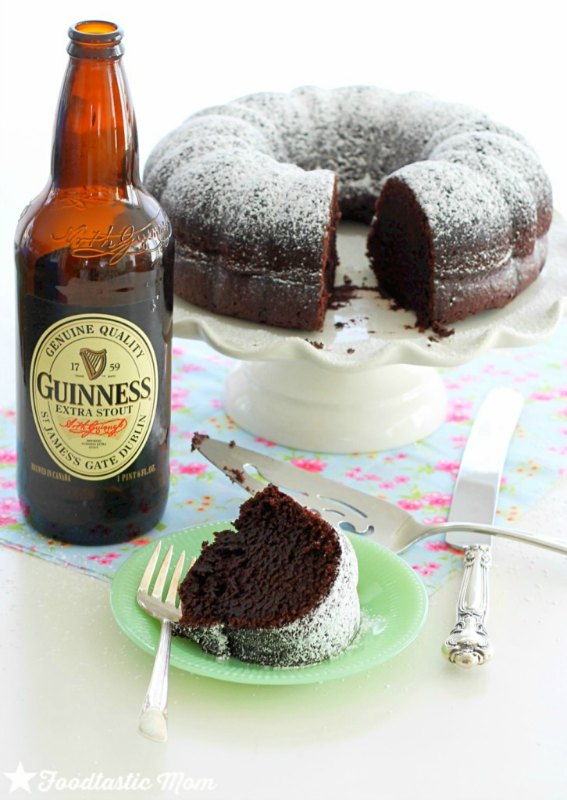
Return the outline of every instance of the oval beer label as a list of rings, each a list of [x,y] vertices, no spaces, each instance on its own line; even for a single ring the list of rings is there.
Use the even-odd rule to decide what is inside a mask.
[[[155,415],[158,385],[158,373],[156,357],[150,340],[138,326],[123,318],[97,313],[70,316],[50,326],[36,344],[31,361],[29,390],[35,424],[45,447],[53,459],[69,474],[88,480],[100,480],[110,478],[124,471],[140,454],[148,438]]]

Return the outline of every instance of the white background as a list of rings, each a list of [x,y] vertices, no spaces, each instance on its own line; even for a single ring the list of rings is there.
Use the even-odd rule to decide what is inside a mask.
[[[55,111],[66,62],[67,28],[80,19],[100,18],[115,21],[125,29],[125,63],[137,117],[142,166],[155,142],[195,110],[260,90],[289,90],[301,84],[332,86],[366,83],[397,90],[419,90],[476,107],[522,133],[537,150],[553,182],[556,208],[567,210],[567,119],[565,94],[567,13],[559,0],[479,0],[463,2],[456,0],[345,2],[314,0],[198,0],[153,0],[75,1],[5,0],[1,5],[1,81],[2,117],[0,124],[0,259],[3,281],[3,312],[13,318],[13,234],[19,213],[47,182]],[[13,358],[12,342],[0,342],[0,356],[11,365]]]
[[[558,800],[565,795],[565,658],[565,558],[496,542],[491,631],[499,644],[495,664],[474,674],[456,672],[439,657],[440,644],[453,622],[457,583],[450,582],[434,596],[427,626],[415,646],[393,662],[347,685],[327,685],[291,692],[256,690],[198,679],[174,669],[171,679],[170,742],[166,749],[144,741],[134,732],[137,708],[145,692],[150,663],[113,625],[105,584],[7,550],[1,564],[13,595],[0,617],[0,642],[9,648],[0,658],[3,726],[0,770],[15,770],[19,757],[27,770],[55,769],[68,776],[101,769],[114,776],[134,771],[153,776],[166,769],[217,778],[219,800],[281,800],[288,798],[458,798],[469,800]],[[523,133],[537,149],[554,183],[557,208],[567,210],[566,31],[561,2],[457,2],[385,2],[359,3],[186,1],[42,2],[35,0],[4,0],[1,7],[0,236],[2,287],[0,294],[0,404],[11,398],[13,367],[13,234],[19,212],[47,181],[55,107],[66,63],[67,26],[92,17],[112,19],[125,29],[125,64],[136,109],[142,162],[158,139],[196,109],[258,90],[287,90],[304,83],[330,87],[364,82],[398,90],[417,89],[475,106]],[[545,500],[547,514],[523,519],[526,528],[557,535],[564,511],[550,518],[554,505]]]

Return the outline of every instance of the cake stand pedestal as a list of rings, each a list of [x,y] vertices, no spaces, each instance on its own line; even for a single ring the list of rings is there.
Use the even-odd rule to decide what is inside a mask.
[[[436,367],[461,365],[493,347],[522,346],[544,340],[552,333],[567,305],[567,223],[556,215],[549,236],[549,253],[545,268],[537,281],[504,309],[485,312],[456,324],[453,335],[443,338],[416,330],[413,313],[392,309],[388,301],[377,297],[365,254],[366,226],[344,223],[339,230],[338,246],[341,265],[337,283],[350,279],[354,285],[362,287],[347,303],[327,312],[323,331],[311,333],[289,331],[215,315],[176,298],[174,313],[174,336],[204,340],[219,352],[241,361],[229,377],[225,389],[225,409],[238,425],[253,434],[286,446],[318,452],[363,452],[400,447],[427,436],[444,421],[446,414],[446,391]]]
[[[227,380],[225,399],[226,411],[242,428],[262,437],[290,447],[319,452],[349,452],[387,449],[404,445],[426,436],[438,427],[445,418],[446,406],[446,392],[443,382],[435,369],[402,365],[393,365],[340,374],[303,362],[247,362],[234,371]]]

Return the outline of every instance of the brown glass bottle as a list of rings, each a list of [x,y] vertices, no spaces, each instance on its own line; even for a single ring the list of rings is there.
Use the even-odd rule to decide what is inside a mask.
[[[170,223],[157,201],[143,189],[139,175],[135,119],[122,66],[122,32],[113,22],[91,21],[79,23],[69,30],[69,62],[61,93],[54,138],[51,178],[44,191],[23,211],[16,234],[18,329],[18,490],[30,524],[46,536],[79,544],[108,544],[134,538],[157,524],[166,504],[169,484],[169,455],[173,242]]]

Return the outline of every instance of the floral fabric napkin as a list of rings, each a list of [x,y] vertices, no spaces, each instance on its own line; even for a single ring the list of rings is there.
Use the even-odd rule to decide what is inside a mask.
[[[446,422],[428,438],[395,450],[357,454],[337,455],[293,450],[239,430],[223,410],[222,394],[226,376],[235,363],[202,343],[176,340],[173,355],[172,429],[171,450],[171,492],[163,521],[149,534],[120,545],[93,547],[68,545],[41,536],[25,523],[17,496],[15,411],[8,409],[0,410],[0,541],[9,546],[109,581],[126,558],[135,550],[166,534],[200,523],[234,519],[246,494],[190,448],[191,436],[197,431],[266,453],[306,471],[319,473],[399,505],[424,523],[446,520],[460,459],[476,409],[490,389],[500,384],[517,388],[527,400],[506,461],[498,509],[498,522],[514,525],[523,512],[540,499],[565,471],[567,448],[567,325],[564,320],[548,342],[526,348],[494,350],[461,367],[440,370],[448,391],[449,405]],[[459,553],[448,546],[440,535],[415,545],[403,557],[423,579],[429,591],[433,591],[463,562]]]

